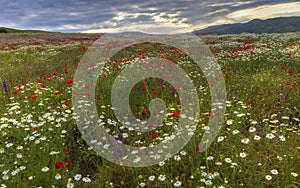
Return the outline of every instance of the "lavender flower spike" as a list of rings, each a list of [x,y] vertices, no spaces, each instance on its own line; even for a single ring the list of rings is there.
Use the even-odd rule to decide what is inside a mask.
[[[8,91],[7,84],[5,80],[3,83],[3,88],[5,93],[9,92]]]

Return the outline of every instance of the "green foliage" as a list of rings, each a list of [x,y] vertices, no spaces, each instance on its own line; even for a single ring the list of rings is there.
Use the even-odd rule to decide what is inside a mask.
[[[64,187],[73,183],[77,187],[160,187],[171,187],[181,183],[183,187],[225,186],[230,187],[299,187],[300,161],[299,151],[300,131],[299,133],[300,85],[299,79],[300,39],[298,33],[280,34],[255,34],[208,36],[202,38],[214,54],[222,69],[227,91],[226,114],[221,131],[217,139],[206,152],[199,153],[197,147],[205,130],[210,115],[210,94],[208,84],[198,68],[185,63],[191,60],[180,52],[162,45],[140,45],[125,49],[115,55],[107,65],[110,69],[106,76],[100,74],[96,91],[96,101],[99,115],[103,115],[104,126],[113,137],[119,135],[123,143],[139,147],[159,143],[171,134],[178,119],[172,115],[166,116],[165,121],[171,124],[168,128],[163,127],[151,132],[139,135],[122,128],[118,122],[115,127],[107,123],[107,119],[116,120],[110,105],[110,91],[115,77],[124,66],[123,62],[132,62],[149,51],[148,55],[164,57],[170,56],[172,61],[183,62],[181,66],[193,79],[193,83],[198,86],[198,92],[201,109],[201,113],[196,132],[185,148],[176,155],[163,163],[148,167],[132,168],[112,163],[98,156],[83,139],[76,125],[72,107],[72,85],[74,73],[81,58],[91,44],[100,36],[98,35],[64,34],[36,34],[15,34],[5,35],[4,42],[0,43],[0,63],[1,85],[5,81],[9,92],[0,91],[0,161],[1,183],[9,187]],[[174,88],[167,82],[163,88],[161,80],[156,78],[146,78],[136,84],[135,89],[131,89],[130,104],[133,112],[138,118],[146,119],[150,116],[146,110],[150,100],[156,97],[164,98],[170,113],[180,109],[180,102],[176,92],[172,92]],[[76,182],[75,174],[81,174],[82,178]],[[118,66],[113,65],[115,59]],[[122,134],[127,132],[128,138]]]

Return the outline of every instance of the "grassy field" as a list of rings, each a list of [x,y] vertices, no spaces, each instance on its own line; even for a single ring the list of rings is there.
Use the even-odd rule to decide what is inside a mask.
[[[136,117],[145,120],[150,116],[148,106],[151,99],[158,97],[164,100],[170,115],[165,117],[165,124],[169,125],[141,135],[127,130],[122,130],[122,125],[109,123],[116,120],[113,114],[110,102],[110,92],[115,77],[126,64],[134,63],[136,59],[146,59],[151,56],[167,58],[177,63],[184,69],[197,85],[201,112],[196,132],[185,148],[173,157],[154,166],[139,168],[127,167],[110,162],[98,156],[82,138],[74,118],[72,103],[72,93],[73,77],[78,64],[90,45],[102,35],[44,33],[17,33],[15,34],[0,34],[0,80],[2,87],[0,91],[0,187],[125,187],[243,187],[300,187],[300,74],[300,33],[274,34],[253,34],[208,36],[201,36],[222,68],[227,90],[226,113],[222,128],[217,138],[210,148],[204,152],[199,152],[199,143],[203,134],[207,129],[208,118],[214,115],[210,111],[210,93],[208,84],[197,67],[185,66],[190,59],[185,54],[166,46],[156,44],[150,46],[146,44],[124,49],[113,57],[104,74],[99,76],[96,92],[97,109],[108,133],[129,145],[138,147],[155,145],[169,138],[179,118],[180,100],[174,87],[158,78],[146,78],[137,83],[131,92],[130,99],[131,108]]]

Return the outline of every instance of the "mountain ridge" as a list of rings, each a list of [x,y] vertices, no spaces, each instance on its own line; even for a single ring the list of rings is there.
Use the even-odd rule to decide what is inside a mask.
[[[295,32],[299,32],[300,30],[300,17],[296,16],[291,16],[293,17],[281,17],[265,19],[266,20],[258,19],[254,19],[250,21],[245,23],[241,23],[225,24],[207,27],[208,28],[193,31],[194,34],[201,35],[214,35],[231,34],[252,33],[258,34],[265,33],[280,33]]]

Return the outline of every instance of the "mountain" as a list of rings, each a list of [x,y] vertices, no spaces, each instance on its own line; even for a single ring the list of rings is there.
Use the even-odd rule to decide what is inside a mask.
[[[295,32],[300,31],[300,17],[280,17],[276,18],[272,18],[264,20],[259,19],[255,19],[245,23],[223,24],[225,25],[212,26],[204,29],[198,30],[196,30],[192,33],[199,35],[213,35],[230,34],[251,33],[258,33],[256,34],[265,33],[278,33]]]
[[[36,30],[22,30],[10,28],[2,27],[0,27],[0,33],[50,33],[46,31]]]

